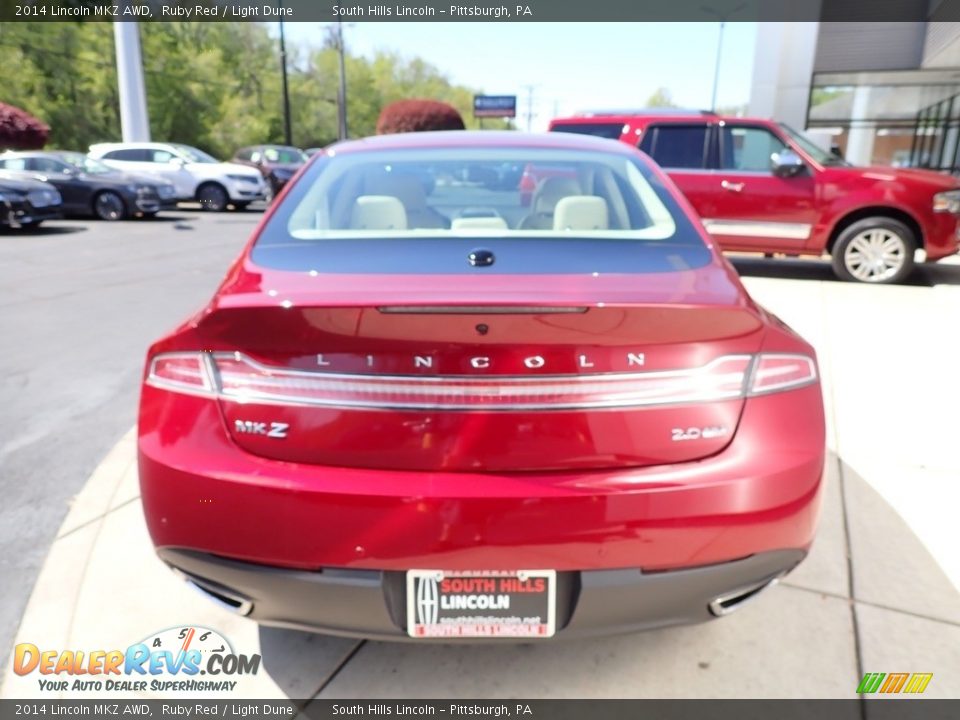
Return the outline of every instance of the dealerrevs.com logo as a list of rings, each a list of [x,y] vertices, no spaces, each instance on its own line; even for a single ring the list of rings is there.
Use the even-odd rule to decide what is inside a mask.
[[[237,677],[257,674],[262,656],[236,653],[229,641],[215,630],[196,626],[183,626],[161,631],[123,649],[65,650],[45,649],[31,643],[20,643],[14,648],[13,671],[22,677],[36,673],[40,691],[53,692],[75,691],[158,692],[201,692],[234,691],[238,683]]]

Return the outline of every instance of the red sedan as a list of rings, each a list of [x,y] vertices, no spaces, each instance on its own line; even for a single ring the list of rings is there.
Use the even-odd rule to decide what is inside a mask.
[[[811,546],[817,521],[825,450],[823,406],[814,349],[787,326],[752,301],[672,182],[638,150],[606,139],[560,134],[439,132],[380,137],[335,145],[318,154],[269,211],[208,305],[148,351],[139,416],[139,468],[145,514],[159,557],[212,598],[263,623],[383,639],[572,637],[699,621],[726,614],[797,566]],[[522,204],[520,188],[501,182],[497,169],[530,165],[564,170],[541,180],[529,207]]]

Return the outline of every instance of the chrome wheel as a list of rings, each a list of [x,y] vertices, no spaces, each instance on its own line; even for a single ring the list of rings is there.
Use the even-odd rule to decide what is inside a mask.
[[[861,232],[854,236],[845,249],[843,256],[844,264],[849,273],[858,281],[878,283],[887,281],[899,274],[907,261],[908,245],[902,236],[889,228],[875,227]]]
[[[122,198],[114,192],[101,192],[95,199],[94,204],[94,211],[97,217],[103,220],[110,221],[121,220],[125,215],[125,207]]]

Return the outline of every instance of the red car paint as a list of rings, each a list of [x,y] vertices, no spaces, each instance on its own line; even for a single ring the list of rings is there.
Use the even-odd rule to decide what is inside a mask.
[[[704,220],[810,225],[809,235],[803,239],[762,235],[716,234],[716,239],[724,250],[813,255],[829,253],[843,228],[856,219],[872,215],[885,215],[904,220],[915,232],[930,262],[955,254],[958,249],[957,215],[933,211],[933,197],[936,193],[960,189],[958,179],[933,171],[887,167],[863,167],[824,165],[777,123],[769,120],[667,110],[663,112],[593,114],[553,119],[550,131],[603,134],[637,148],[655,128],[705,126],[713,133],[701,168],[665,167],[667,173]],[[757,128],[767,131],[801,157],[808,171],[792,177],[778,177],[772,172],[724,170],[717,146],[721,128]]]
[[[814,539],[825,451],[823,407],[812,347],[749,298],[735,273],[695,221],[691,224],[709,254],[704,266],[667,272],[541,274],[347,274],[277,270],[253,261],[256,240],[310,175],[318,154],[268,212],[209,304],[149,350],[140,404],[139,464],[144,512],[156,547],[182,549],[268,567],[318,571],[331,568],[367,570],[549,568],[565,572],[627,568],[659,572],[729,562],[769,551],[806,550]],[[437,383],[565,383],[579,393],[578,380],[653,377],[701,368],[720,358],[809,358],[810,381],[783,391],[710,401],[617,407],[497,410],[370,409],[334,403],[320,407],[231,400],[201,387],[189,392],[172,391],[151,378],[169,358],[171,374],[178,372],[179,352],[215,365],[224,390],[231,374],[261,367],[268,382],[289,376],[313,383],[341,373],[355,385],[374,382]],[[337,155],[412,148],[545,147],[621,155],[646,166],[689,219],[694,213],[663,173],[634,149],[571,136],[448,132],[335,145]],[[285,439],[241,431],[245,423],[289,426]],[[679,435],[721,425],[726,433],[677,441]],[[464,313],[405,313],[402,309],[464,307]],[[630,359],[643,353],[642,368]]]

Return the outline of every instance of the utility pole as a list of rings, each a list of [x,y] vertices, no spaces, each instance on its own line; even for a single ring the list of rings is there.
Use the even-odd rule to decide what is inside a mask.
[[[721,12],[711,7],[706,6],[702,6],[701,10],[718,18],[719,22],[719,34],[714,72],[714,76],[710,108],[711,112],[716,112],[716,105],[720,68],[723,39],[726,22],[729,18],[747,7],[745,2],[739,4],[734,8],[725,12]]]
[[[150,140],[149,118],[147,109],[138,22],[113,22],[118,82],[122,136],[123,142],[146,142]]]
[[[288,82],[284,24],[282,18],[279,22],[280,46],[282,85],[285,144],[292,147],[292,136],[290,110]],[[283,0],[279,0],[279,7],[282,17],[283,5]]]
[[[339,58],[339,76],[338,99],[338,135],[340,140],[347,140],[348,134],[346,95],[345,56],[342,21],[337,20],[337,42]]]
[[[527,132],[532,132],[532,120],[534,116],[533,108],[533,104],[535,85],[527,85],[523,87],[527,90],[527,102],[526,125]]]

